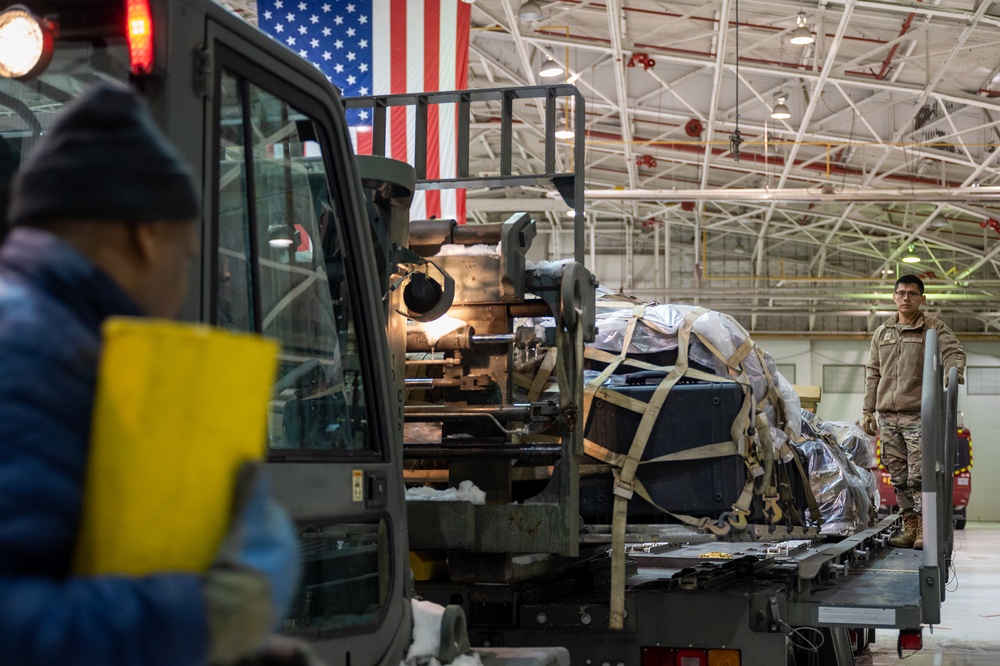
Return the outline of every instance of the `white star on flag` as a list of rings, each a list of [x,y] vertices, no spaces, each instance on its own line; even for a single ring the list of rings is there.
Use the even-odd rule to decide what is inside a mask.
[[[272,35],[293,32],[302,37],[298,53],[318,67],[345,97],[460,89],[467,87],[470,22],[470,5],[460,0],[296,0],[284,10],[285,0],[257,0],[261,29]],[[456,109],[454,104],[428,106],[427,158],[426,171],[429,180],[453,177],[457,174]],[[417,192],[411,206],[411,219],[453,218],[465,223],[465,190],[426,190]],[[388,110],[384,155],[413,164],[415,108],[393,107]],[[358,126],[370,126],[372,114],[369,109],[349,109],[347,115],[356,151],[372,154],[372,131],[359,131]],[[295,36],[281,35],[287,45],[295,46]]]

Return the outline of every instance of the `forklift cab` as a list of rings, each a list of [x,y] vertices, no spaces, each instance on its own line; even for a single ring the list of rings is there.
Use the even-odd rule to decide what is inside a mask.
[[[99,79],[128,83],[141,91],[159,125],[192,166],[202,191],[201,255],[192,268],[190,293],[180,318],[270,337],[281,343],[279,372],[273,390],[268,433],[268,470],[277,499],[290,511],[300,530],[304,577],[292,610],[282,621],[282,631],[314,642],[317,655],[331,663],[399,663],[410,641],[409,564],[400,461],[402,400],[390,391],[391,367],[372,230],[339,95],[319,71],[224,8],[208,0],[29,0],[0,10],[0,195],[6,199],[12,175],[62,108]]]

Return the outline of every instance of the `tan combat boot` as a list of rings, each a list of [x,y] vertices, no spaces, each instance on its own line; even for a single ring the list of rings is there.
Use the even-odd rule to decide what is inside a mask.
[[[917,537],[919,516],[914,512],[903,513],[903,522],[901,532],[895,536],[889,539],[889,545],[893,547],[902,548],[912,548]]]
[[[917,550],[923,550],[922,516],[921,514],[916,514],[916,522],[915,539],[913,544],[913,548]]]

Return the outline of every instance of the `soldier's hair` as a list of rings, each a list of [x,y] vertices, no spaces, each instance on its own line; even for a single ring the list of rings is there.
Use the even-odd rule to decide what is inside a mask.
[[[916,285],[921,295],[924,293],[924,284],[920,278],[915,275],[909,274],[901,276],[896,282],[895,285],[896,289],[901,284],[911,284]]]

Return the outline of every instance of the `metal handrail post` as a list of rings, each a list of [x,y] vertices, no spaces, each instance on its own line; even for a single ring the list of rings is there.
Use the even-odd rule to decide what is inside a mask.
[[[957,444],[958,369],[953,367],[949,369],[947,385],[944,398],[945,403],[944,462],[941,470],[944,495],[940,523],[942,527],[941,553],[942,567],[942,579],[946,582],[952,561],[954,540],[954,471],[956,466]],[[941,585],[942,602],[945,597],[945,585]]]
[[[940,622],[941,595],[939,591],[941,578],[939,564],[939,503],[944,494],[941,490],[941,480],[939,472],[943,456],[943,408],[941,372],[937,330],[931,329],[926,332],[921,407],[921,423],[922,473],[923,477],[922,494],[923,555],[920,571],[920,589],[923,608],[923,620],[932,625]]]

